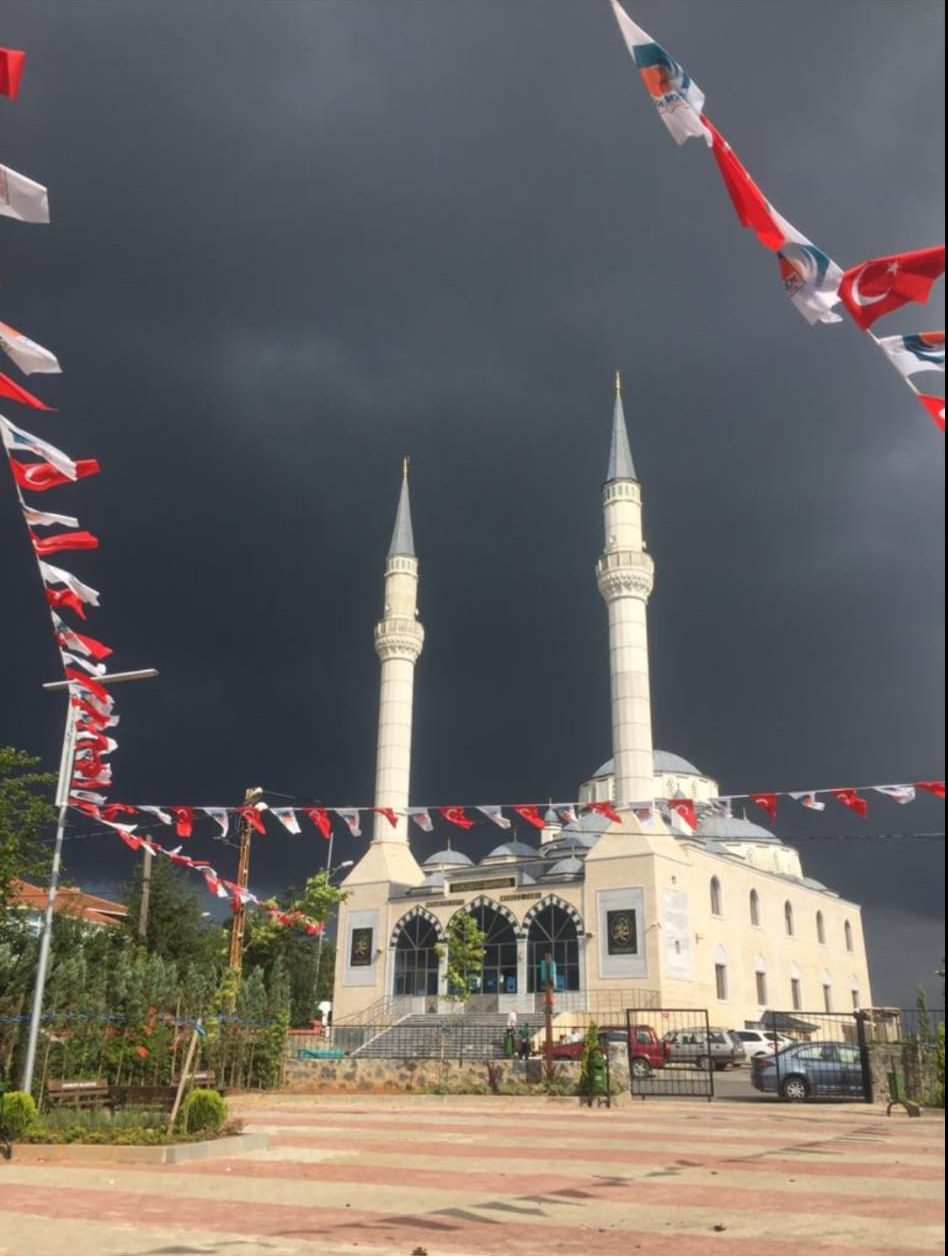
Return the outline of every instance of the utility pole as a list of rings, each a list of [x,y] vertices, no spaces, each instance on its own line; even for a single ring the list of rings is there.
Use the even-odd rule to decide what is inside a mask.
[[[144,944],[147,938],[147,929],[150,898],[150,893],[153,857],[151,851],[146,848],[143,861],[139,914],[137,933],[138,941]]]
[[[239,977],[241,972],[246,919],[246,907],[243,901],[238,900],[234,905],[229,954],[229,969]],[[250,852],[252,827],[245,815],[240,824],[240,841],[236,884],[242,889],[246,889],[249,882]],[[259,800],[263,793],[262,787],[252,787],[245,791],[243,806],[249,807]]]

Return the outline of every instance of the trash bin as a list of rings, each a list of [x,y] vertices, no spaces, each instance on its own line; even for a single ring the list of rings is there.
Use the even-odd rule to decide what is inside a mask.
[[[894,1069],[888,1072],[887,1077],[890,1100],[897,1103],[904,1103],[907,1097],[905,1078],[904,1073],[899,1069]]]
[[[605,1061],[601,1054],[597,1053],[591,1062],[591,1080],[593,1093],[600,1095],[606,1093],[607,1087]]]

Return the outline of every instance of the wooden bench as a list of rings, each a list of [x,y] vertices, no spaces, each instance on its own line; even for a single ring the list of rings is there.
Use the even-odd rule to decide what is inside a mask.
[[[46,1083],[46,1101],[48,1106],[53,1107],[71,1106],[76,1108],[115,1107],[111,1088],[103,1079],[94,1080],[51,1080]]]

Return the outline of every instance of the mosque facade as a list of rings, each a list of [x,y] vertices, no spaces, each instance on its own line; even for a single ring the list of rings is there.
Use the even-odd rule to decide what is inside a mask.
[[[641,489],[631,454],[618,379],[609,460],[601,495],[605,544],[596,566],[597,583],[608,611],[613,756],[578,787],[579,803],[610,802],[620,820],[582,810],[566,824],[552,808],[536,843],[504,839],[479,862],[449,847],[418,863],[408,843],[413,673],[425,639],[417,613],[418,567],[405,472],[385,572],[384,611],[374,633],[381,674],[375,805],[395,812],[396,826],[378,813],[370,846],[342,883],[349,896],[340,906],[333,1021],[381,1022],[399,1014],[442,1013],[456,1007],[447,988],[446,932],[455,913],[472,913],[485,936],[485,965],[467,1007],[486,1012],[539,1011],[543,996],[539,965],[547,954],[556,962],[556,1010],[619,1017],[626,1008],[708,1009],[711,1023],[733,1028],[756,1024],[767,1010],[843,1012],[872,1005],[860,907],[804,874],[799,853],[765,828],[742,817],[720,813],[718,783],[685,759],[653,748],[646,609],[655,570],[643,538]],[[700,822],[694,832],[681,830],[665,803],[682,797],[693,801]]]

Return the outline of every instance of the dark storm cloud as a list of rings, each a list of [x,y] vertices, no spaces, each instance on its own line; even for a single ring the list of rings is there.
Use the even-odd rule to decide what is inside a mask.
[[[371,643],[402,452],[410,451],[426,647],[417,671],[413,793],[421,802],[564,796],[609,753],[607,630],[592,571],[601,542],[598,492],[607,452],[612,370],[621,366],[657,581],[650,612],[656,744],[684,753],[732,789],[842,784],[942,775],[943,504],[940,438],[869,341],[849,326],[809,329],[782,296],[771,259],[736,224],[709,157],[696,143],[676,150],[639,86],[605,3],[99,4],[5,5],[1,41],[30,52],[21,100],[2,104],[2,161],[51,185],[52,228],[0,223],[6,245],[0,315],[58,352],[67,373],[36,386],[61,412],[34,425],[72,451],[101,456],[105,474],[58,497],[104,538],[102,550],[73,564],[105,595],[97,623],[121,666],[158,665],[160,681],[123,690],[116,793],[141,799],[227,801],[256,781],[304,799],[369,802],[373,780],[377,673]],[[781,211],[843,264],[942,238],[943,9],[938,4],[642,3],[632,15],[681,59],[708,95],[707,109]],[[808,870],[869,907],[877,956],[897,938],[909,972],[880,967],[881,997],[901,996],[934,965],[929,923],[942,917],[940,847],[803,842]],[[56,666],[15,505],[3,494],[0,529],[9,612],[2,621],[8,670],[0,738],[56,757],[60,709],[37,688]],[[315,852],[275,835],[256,859],[254,882],[270,889],[307,870]],[[73,874],[107,881],[128,875],[125,854],[97,838],[70,848]],[[900,810],[880,799],[869,831],[941,828],[935,804]],[[941,304],[892,316],[891,331],[943,325]],[[859,821],[845,813],[815,819],[823,832],[857,832]]]

